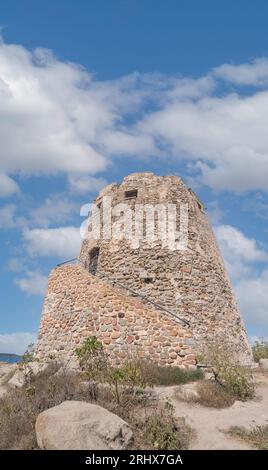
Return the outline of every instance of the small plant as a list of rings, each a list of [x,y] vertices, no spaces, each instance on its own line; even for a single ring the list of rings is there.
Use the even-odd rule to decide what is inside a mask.
[[[151,363],[146,363],[144,362],[141,364],[142,374],[147,377],[147,382],[149,382],[153,385],[166,385],[164,386],[173,385],[177,385],[200,380],[204,379],[204,374],[201,369],[189,370],[178,367],[173,367],[169,366],[167,367],[161,366]]]
[[[196,398],[192,398],[192,400],[198,403],[203,406],[207,407],[218,408],[223,408],[231,406],[235,400],[234,396],[230,394],[220,385],[216,382],[213,382],[209,380],[208,381],[204,381],[199,384],[197,388],[198,395]]]
[[[75,351],[81,368],[86,374],[89,379],[94,380],[100,380],[106,372],[107,366],[107,359],[103,349],[103,345],[95,336],[91,336],[85,340],[82,346]]]
[[[240,366],[230,354],[228,354],[228,346],[217,346],[213,345],[208,349],[207,358],[207,363],[211,366],[216,382],[225,389],[226,393],[234,396],[234,397],[243,401],[254,397],[255,387],[252,374],[249,370],[244,367]]]
[[[145,436],[150,444],[156,449],[167,450],[182,450],[188,448],[192,432],[191,428],[188,426],[183,418],[176,420],[174,416],[174,408],[170,401],[167,400],[164,405],[156,410],[156,413],[149,417],[145,425]]]
[[[33,374],[33,373],[32,369],[30,365],[34,360],[34,344],[30,344],[27,348],[25,352],[22,356],[21,360],[19,363],[19,369],[23,372],[26,384],[29,384],[32,378]]]
[[[268,359],[268,341],[263,340],[261,341],[256,341],[252,348],[253,356],[255,362],[259,362],[260,359]]]
[[[257,448],[261,450],[268,450],[268,424],[264,425],[258,425],[253,427],[252,429],[248,430],[242,427],[236,426],[232,426],[228,432],[233,436],[242,439],[251,444]]]
[[[30,344],[29,344],[25,352],[22,356],[21,361],[20,363],[24,364],[28,364],[28,363],[33,361],[34,359],[34,344],[32,343]]]

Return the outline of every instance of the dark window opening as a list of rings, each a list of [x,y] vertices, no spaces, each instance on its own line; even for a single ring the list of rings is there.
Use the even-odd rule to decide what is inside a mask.
[[[137,196],[138,191],[136,190],[127,190],[129,191],[125,191],[125,198],[127,199],[132,198],[136,198]]]
[[[89,272],[94,275],[96,274],[98,266],[99,250],[99,248],[95,248],[90,252],[89,263]]]

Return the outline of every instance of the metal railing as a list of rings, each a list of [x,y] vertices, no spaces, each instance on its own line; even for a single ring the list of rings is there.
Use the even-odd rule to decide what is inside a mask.
[[[105,273],[100,271],[97,271],[94,275],[101,278],[102,277],[108,280],[108,282],[130,292],[133,296],[138,297],[157,308],[157,309],[162,311],[166,314],[173,317],[176,320],[188,326],[190,326],[190,322],[171,311],[162,305],[152,300],[143,294],[123,284],[118,281],[116,281]],[[78,258],[74,258],[69,260],[68,260],[61,263],[57,264],[57,268],[66,264],[73,264],[78,261]]]
[[[116,281],[109,276],[105,273],[99,271],[99,272],[96,273],[96,276],[107,278],[109,282],[118,286],[119,287],[128,291],[133,295],[141,298],[155,307],[176,319],[190,327],[190,323],[185,319],[181,317],[175,313],[171,311],[162,305],[152,300],[143,294],[117,281]]]
[[[78,261],[78,258],[74,258],[69,260],[68,260],[57,264],[56,267],[59,267],[66,264],[75,264],[73,263]]]

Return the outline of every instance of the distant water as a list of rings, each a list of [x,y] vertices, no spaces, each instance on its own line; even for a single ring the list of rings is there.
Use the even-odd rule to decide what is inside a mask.
[[[4,354],[0,353],[0,362],[15,363],[19,362],[21,360],[21,356],[12,354]]]

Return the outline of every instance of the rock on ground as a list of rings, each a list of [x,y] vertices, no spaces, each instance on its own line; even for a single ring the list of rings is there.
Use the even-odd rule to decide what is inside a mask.
[[[259,362],[261,368],[267,370],[268,370],[268,359],[260,359]]]
[[[44,363],[36,361],[34,361],[27,364],[24,369],[19,366],[21,365],[16,365],[15,373],[13,375],[8,382],[8,385],[13,388],[20,388],[24,386],[26,382],[26,378],[28,374],[36,375],[41,372],[45,371],[49,366],[49,363]]]
[[[8,382],[9,378],[13,375],[16,370],[17,366],[16,364],[2,363],[0,363],[0,385],[4,385]]]
[[[45,411],[38,416],[36,423],[36,434],[38,445],[41,449],[56,450],[121,450],[127,448],[131,441],[133,436],[130,426],[121,418],[98,405],[77,401],[65,401],[59,405]]]

